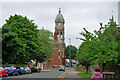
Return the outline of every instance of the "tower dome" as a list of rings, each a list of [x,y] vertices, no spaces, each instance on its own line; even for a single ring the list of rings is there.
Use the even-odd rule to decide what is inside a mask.
[[[55,19],[55,23],[64,23],[65,22],[63,16],[62,16],[60,8],[59,7],[59,12]]]

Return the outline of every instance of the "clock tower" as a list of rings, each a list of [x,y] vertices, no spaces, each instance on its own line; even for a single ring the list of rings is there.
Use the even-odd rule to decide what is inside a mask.
[[[65,65],[65,56],[64,52],[65,48],[64,37],[64,27],[65,21],[62,14],[61,15],[61,10],[59,7],[59,11],[55,19],[55,26],[54,39],[55,49],[58,51],[53,55],[57,56],[54,58],[53,64],[56,65]]]

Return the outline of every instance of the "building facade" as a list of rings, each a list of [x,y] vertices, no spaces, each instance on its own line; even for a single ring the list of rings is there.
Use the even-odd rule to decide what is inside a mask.
[[[59,11],[55,19],[55,25],[54,38],[54,42],[55,46],[54,49],[56,49],[56,53],[55,51],[53,54],[54,57],[50,60],[49,60],[45,63],[47,64],[46,67],[48,68],[49,66],[49,68],[53,66],[53,65],[57,67],[60,65],[65,65],[65,56],[64,52],[65,48],[65,44],[64,39],[65,41],[64,34],[65,36],[64,31],[64,27],[65,21],[63,16],[61,12],[61,10],[59,7]]]

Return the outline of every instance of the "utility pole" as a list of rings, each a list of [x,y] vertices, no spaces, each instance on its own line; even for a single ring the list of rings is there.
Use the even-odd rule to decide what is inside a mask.
[[[69,38],[70,43],[69,52],[69,57],[70,55],[69,59],[70,58],[69,62],[70,72],[71,70],[71,38]]]

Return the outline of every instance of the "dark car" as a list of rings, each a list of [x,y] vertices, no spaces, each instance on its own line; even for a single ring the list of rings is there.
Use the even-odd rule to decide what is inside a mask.
[[[14,75],[12,76],[16,75],[19,75],[18,70],[13,66],[7,66],[3,68],[5,69],[4,70],[8,71],[8,75]]]
[[[31,73],[31,69],[28,67],[24,67],[24,68],[26,72],[27,73]]]
[[[16,67],[16,69],[17,69],[19,74],[21,74],[21,75],[26,73],[25,69],[22,67]]]
[[[32,67],[31,70],[33,73],[36,72],[40,72],[41,70],[41,68],[37,67]]]

